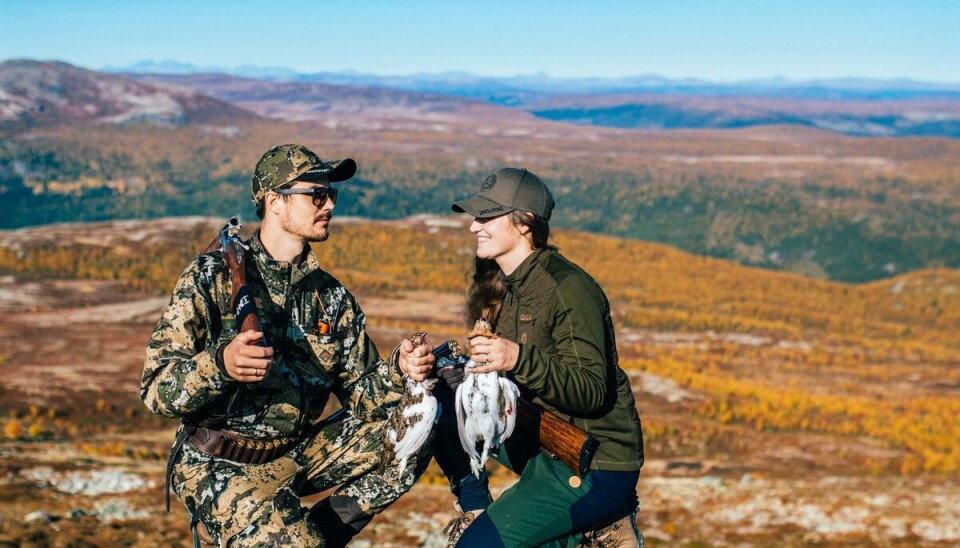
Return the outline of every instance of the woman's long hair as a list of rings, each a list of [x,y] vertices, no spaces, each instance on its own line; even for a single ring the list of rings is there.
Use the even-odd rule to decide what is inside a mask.
[[[500,278],[500,267],[494,259],[483,259],[475,256],[471,281],[467,294],[465,313],[466,324],[468,329],[472,328],[475,322],[481,318],[486,318],[492,325],[496,325],[507,288]],[[548,221],[542,217],[526,212],[515,210],[510,214],[512,222],[516,227],[525,226],[530,229],[529,235],[534,249],[549,248],[556,248],[548,244],[550,232]]]

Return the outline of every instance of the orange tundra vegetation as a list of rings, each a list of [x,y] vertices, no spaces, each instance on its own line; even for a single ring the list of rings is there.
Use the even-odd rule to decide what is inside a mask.
[[[700,396],[686,411],[706,422],[705,435],[720,435],[708,425],[742,424],[764,432],[807,432],[866,437],[899,452],[901,456],[885,466],[901,474],[960,472],[960,399],[956,395],[960,387],[960,272],[948,269],[925,270],[874,283],[856,285],[809,279],[797,275],[743,267],[729,262],[687,254],[665,246],[576,232],[557,231],[554,240],[562,251],[594,275],[606,290],[613,308],[624,369],[668,378]],[[475,246],[462,219],[451,217],[438,224],[414,219],[399,222],[335,222],[330,240],[314,247],[321,263],[361,298],[418,289],[461,294]],[[132,292],[160,295],[168,292],[181,268],[213,235],[193,231],[185,244],[109,248],[78,245],[13,250],[0,248],[0,273],[37,278],[117,279]],[[649,423],[649,444],[685,434],[656,416]],[[681,343],[661,342],[673,337]]]

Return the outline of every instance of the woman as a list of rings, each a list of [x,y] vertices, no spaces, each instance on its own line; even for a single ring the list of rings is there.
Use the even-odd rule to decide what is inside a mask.
[[[474,216],[469,230],[478,238],[473,279],[467,298],[467,322],[471,327],[480,317],[489,320],[499,337],[476,336],[470,340],[472,357],[479,365],[473,372],[498,371],[512,379],[521,389],[524,397],[568,419],[601,441],[588,474],[581,481],[563,463],[546,455],[521,436],[510,437],[501,449],[497,460],[521,475],[519,481],[500,496],[465,531],[457,546],[570,546],[604,526],[637,543],[635,516],[637,504],[635,488],[643,461],[641,426],[628,378],[618,366],[615,338],[608,300],[600,287],[589,275],[549,245],[549,219],[555,203],[549,190],[537,176],[524,169],[504,168],[487,177],[477,195],[453,204],[453,210]]]

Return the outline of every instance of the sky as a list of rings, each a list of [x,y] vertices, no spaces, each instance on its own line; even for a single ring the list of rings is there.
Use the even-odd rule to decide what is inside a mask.
[[[654,74],[672,78],[694,78],[723,82],[781,77],[793,80],[853,77],[884,79],[905,78],[931,82],[960,83],[960,1],[948,0],[663,0],[659,1],[595,0],[346,1],[146,0],[0,0],[0,60],[21,58],[62,61],[92,69],[123,67],[145,60],[186,62],[203,67],[283,67],[305,73],[348,71],[388,75],[458,71],[490,76],[545,74],[556,77],[618,77]]]

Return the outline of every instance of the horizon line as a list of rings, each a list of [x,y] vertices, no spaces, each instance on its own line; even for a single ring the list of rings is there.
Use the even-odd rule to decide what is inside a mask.
[[[906,83],[948,86],[960,86],[960,81],[921,79],[909,76],[896,76],[882,77],[857,75],[797,77],[785,76],[781,74],[735,79],[714,79],[698,76],[667,76],[660,73],[651,72],[614,76],[590,75],[566,76],[556,76],[543,71],[507,74],[489,74],[471,71],[467,69],[448,69],[431,72],[418,71],[401,73],[384,73],[353,69],[327,69],[306,71],[290,67],[253,64],[213,65],[204,65],[173,59],[154,60],[146,59],[127,64],[106,64],[98,67],[56,58],[13,57],[0,60],[0,62],[18,61],[59,62],[99,72],[120,72],[131,71],[138,65],[167,65],[180,66],[192,73],[215,73],[232,74],[245,71],[277,72],[300,76],[332,74],[386,78],[401,78],[458,75],[494,79],[541,78],[558,81],[575,81],[590,80],[612,82],[646,78],[657,78],[673,82],[700,83],[726,85],[739,85],[780,82],[788,84],[833,83],[845,81],[881,83]],[[175,74],[175,72],[156,72],[162,74]]]

